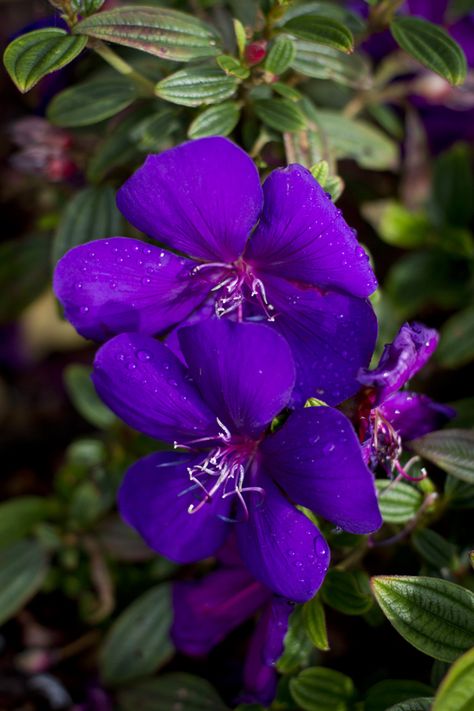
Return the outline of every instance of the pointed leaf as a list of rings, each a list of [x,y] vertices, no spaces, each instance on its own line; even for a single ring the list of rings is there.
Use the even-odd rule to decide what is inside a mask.
[[[278,76],[288,69],[294,59],[296,52],[295,44],[289,37],[281,36],[280,35],[272,45],[268,54],[265,60],[264,67],[266,71]]]
[[[240,115],[240,106],[234,102],[224,102],[205,110],[196,117],[189,127],[188,132],[188,136],[194,139],[208,136],[219,135],[226,136],[230,134],[238,123]]]
[[[298,676],[290,680],[290,689],[292,697],[303,711],[347,711],[351,708],[354,695],[354,686],[352,680],[347,676],[335,670],[322,667],[312,667],[302,671]]]
[[[389,523],[404,523],[413,518],[421,505],[423,500],[423,496],[421,492],[413,486],[400,482],[395,483],[385,480],[376,480],[376,487],[379,494],[379,506],[384,522]]]
[[[170,673],[157,678],[144,679],[119,691],[118,696],[119,707],[120,711],[169,711],[227,711],[227,707],[220,698],[209,682],[202,678],[184,673]]]
[[[5,51],[3,59],[6,68],[10,76],[20,91],[24,93],[28,91],[38,83],[44,76],[69,64],[85,47],[88,39],[84,37],[76,37],[58,28],[44,28],[22,35],[9,44]]]
[[[314,646],[306,633],[303,621],[304,612],[302,606],[297,606],[290,616],[288,628],[284,641],[284,651],[277,663],[277,668],[280,673],[285,674],[293,673],[309,663],[310,656]]]
[[[323,585],[321,592],[323,599],[326,604],[344,614],[351,615],[360,615],[365,613],[373,606],[373,598],[371,594],[368,576],[362,571],[344,571],[333,569],[328,572]]]
[[[46,555],[39,543],[32,540],[22,540],[0,551],[0,625],[17,613],[41,588],[48,570],[48,563]]]
[[[324,651],[330,650],[329,649],[324,608],[319,596],[319,594],[303,605],[303,619],[306,631],[311,640],[316,647]]]
[[[75,127],[91,125],[115,115],[133,103],[137,96],[136,89],[133,83],[122,77],[118,76],[105,79],[98,79],[74,86],[63,91],[56,95],[48,107],[47,114],[49,119],[53,124],[64,127]]]
[[[200,67],[189,69],[181,70],[169,76],[158,83],[155,89],[156,94],[163,99],[172,103],[191,107],[219,103],[229,98],[235,93],[238,83],[236,78],[225,74],[221,69],[209,67]]]
[[[352,34],[346,26],[337,20],[332,18],[314,14],[305,14],[291,19],[284,24],[283,29],[301,39],[325,45],[346,53],[352,53],[354,46],[354,42]]]
[[[355,53],[349,56],[331,47],[312,42],[297,40],[295,44],[296,48],[296,54],[291,64],[292,68],[302,74],[314,78],[324,79],[355,88],[366,89],[370,88],[371,84],[370,67],[367,61],[361,54]]]
[[[450,669],[440,685],[433,704],[432,711],[468,711],[474,707],[474,648],[473,648],[456,661]]]
[[[474,485],[474,430],[451,429],[433,432],[410,442],[410,447],[418,454],[453,476]]]
[[[250,70],[237,59],[233,56],[224,54],[217,57],[216,62],[225,73],[231,76],[234,76],[240,79],[246,79],[250,74]]]
[[[282,132],[293,132],[302,130],[305,126],[305,118],[300,108],[292,101],[282,98],[275,99],[259,99],[254,102],[254,106],[255,112],[264,124],[275,130]]]

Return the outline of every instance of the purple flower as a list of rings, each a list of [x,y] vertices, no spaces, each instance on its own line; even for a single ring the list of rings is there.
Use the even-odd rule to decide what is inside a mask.
[[[366,457],[375,467],[379,462],[391,473],[394,467],[401,475],[406,475],[398,461],[402,448],[402,442],[416,438],[439,428],[455,415],[455,411],[449,407],[435,402],[425,395],[399,390],[425,365],[437,346],[439,337],[436,331],[417,323],[409,324],[405,322],[392,343],[385,346],[378,366],[373,370],[363,369],[359,374],[359,380],[366,388],[362,395],[359,411],[361,439],[365,442]]]
[[[187,655],[198,656],[207,654],[233,630],[246,620],[260,613],[248,650],[244,670],[244,680],[245,690],[243,699],[248,702],[272,703],[276,690],[277,676],[274,664],[281,655],[289,617],[294,608],[290,602],[276,597],[249,573],[235,548],[233,536],[218,554],[219,567],[198,581],[176,582],[173,587],[174,620],[171,634],[177,649]]]
[[[292,504],[303,505],[346,530],[365,534],[378,528],[381,522],[372,475],[365,465],[353,428],[343,414],[329,407],[302,408],[293,412],[279,430],[269,435],[268,426],[289,402],[295,381],[295,370],[289,347],[283,338],[267,325],[211,319],[180,330],[179,339],[187,369],[165,345],[144,334],[122,334],[109,341],[98,351],[93,378],[98,393],[113,411],[134,428],[150,436],[173,444],[178,451],[159,451],[139,461],[128,470],[119,494],[119,507],[125,520],[139,531],[151,548],[180,563],[189,563],[210,556],[220,547],[231,529],[235,530],[241,555],[251,573],[274,592],[296,602],[310,599],[322,583],[329,561],[328,545],[314,524]]]
[[[301,402],[310,396],[318,396],[335,405],[358,390],[356,377],[359,367],[368,365],[376,338],[376,319],[366,298],[376,287],[376,280],[364,251],[332,202],[308,171],[298,164],[272,172],[261,188],[257,169],[247,154],[227,139],[215,137],[190,142],[150,157],[119,191],[117,201],[121,211],[133,225],[161,242],[166,249],[119,237],[75,247],[56,266],[55,291],[65,308],[66,316],[85,337],[102,340],[120,332],[135,331],[151,334],[164,333],[188,317],[202,319],[214,313],[240,320],[265,320],[288,340],[297,366],[296,400]]]

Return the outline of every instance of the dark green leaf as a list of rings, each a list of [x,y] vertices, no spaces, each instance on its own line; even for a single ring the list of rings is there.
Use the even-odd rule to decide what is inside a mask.
[[[474,508],[474,485],[448,475],[446,479],[445,488],[445,495],[449,501],[449,507],[457,509]]]
[[[137,95],[135,86],[132,82],[122,77],[117,76],[104,79],[97,79],[73,86],[57,94],[49,105],[47,113],[50,121],[56,125],[66,127],[86,126],[97,123],[117,114],[132,104]]]
[[[456,414],[453,420],[452,420],[445,426],[464,429],[474,428],[474,397],[466,397],[448,404],[454,409]]]
[[[18,37],[6,47],[3,59],[6,68],[10,76],[20,91],[24,93],[28,91],[33,87],[46,75],[63,67],[71,62],[84,48],[87,42],[86,38],[73,36],[58,28],[43,28]]]
[[[432,697],[420,697],[418,698],[413,698],[394,705],[390,707],[387,711],[430,711],[432,705],[433,699]]]
[[[324,651],[329,650],[324,608],[319,596],[317,595],[303,605],[303,619],[306,631],[311,640],[316,647]]]
[[[103,680],[108,684],[116,686],[152,673],[169,659],[173,652],[173,647],[169,638],[169,631],[172,619],[171,592],[168,585],[162,584],[149,590],[133,602],[119,617],[108,632],[101,651],[100,660],[100,669]]]
[[[122,218],[116,207],[114,190],[110,187],[97,187],[93,186],[84,189],[77,193],[64,210],[54,238],[52,256],[54,264],[70,249],[76,246],[93,240],[110,237],[119,234],[122,222]]]
[[[443,28],[419,17],[396,16],[390,25],[390,29],[394,38],[401,48],[425,66],[448,80],[451,84],[456,85],[462,84],[465,80],[467,68],[465,55],[461,48]]]
[[[129,5],[115,8],[92,16],[75,25],[74,32],[137,49],[169,60],[185,62],[201,57],[218,55],[218,39],[212,27],[193,16],[173,9],[140,5]]]
[[[309,77],[331,81],[358,89],[368,89],[371,85],[370,67],[367,61],[362,55],[355,53],[349,56],[340,52],[336,49],[312,42],[298,40],[295,42],[296,48],[296,54],[291,64],[292,68],[298,72]]]
[[[240,106],[235,102],[224,102],[220,104],[206,109],[195,118],[189,127],[188,132],[188,136],[194,139],[208,136],[219,135],[226,136],[230,134],[238,123],[240,115]]]
[[[437,158],[434,169],[431,205],[431,211],[437,223],[442,225],[447,224],[458,227],[464,227],[469,225],[474,214],[474,203],[472,199],[474,192],[474,181],[469,150],[467,144],[457,144]]]
[[[48,568],[47,558],[42,548],[38,542],[31,540],[22,540],[0,551],[0,625],[13,616],[38,592],[44,581]]]
[[[297,677],[290,680],[290,690],[294,699],[301,709],[305,711],[348,711],[354,696],[354,688],[352,680],[346,675],[332,669],[321,667],[314,667],[303,670]]]
[[[123,522],[119,516],[110,516],[100,523],[97,528],[97,536],[101,546],[108,555],[113,559],[121,562],[132,563],[147,561],[156,558],[156,553],[149,548],[138,533]]]
[[[466,309],[456,314],[446,321],[441,330],[441,338],[440,345],[436,353],[436,357],[441,366],[448,368],[457,368],[474,360],[474,307],[471,306]]]
[[[67,391],[71,400],[78,411],[88,422],[97,427],[106,429],[112,426],[116,421],[116,417],[108,407],[103,404],[96,392],[90,376],[92,370],[86,366],[78,364],[72,364],[67,366],[64,372],[64,379]]]
[[[453,661],[474,643],[474,594],[461,586],[438,578],[405,576],[380,576],[371,579],[376,598],[384,613],[398,632],[412,645],[429,656],[446,661]]]
[[[379,495],[379,504],[384,522],[400,524],[405,523],[415,516],[423,500],[423,496],[421,492],[413,486],[400,482],[395,483],[385,480],[377,480],[376,484]]]
[[[148,152],[159,152],[161,148],[165,145],[170,134],[180,126],[176,114],[177,108],[166,106],[156,113],[146,118],[132,129],[131,135],[141,150]]]
[[[282,82],[273,82],[271,86],[272,90],[276,93],[285,98],[295,102],[299,101],[303,98],[301,92],[289,85]]]
[[[354,42],[352,34],[348,28],[337,20],[320,15],[307,14],[289,19],[283,26],[284,31],[289,32],[299,38],[324,45],[346,53],[352,53],[354,46]]]
[[[335,569],[331,569],[326,576],[321,592],[323,600],[331,607],[347,615],[360,615],[365,613],[373,606],[373,598],[370,590],[370,586],[368,576],[362,571],[342,571]]]
[[[305,125],[305,118],[300,108],[293,102],[287,99],[281,98],[275,99],[259,99],[254,102],[254,108],[257,115],[264,124],[280,132],[294,132],[304,129]]]
[[[118,691],[118,699],[120,711],[169,711],[175,709],[181,711],[227,711],[227,708],[211,685],[205,679],[184,673],[170,673],[157,678],[145,679]]]
[[[0,246],[0,289],[1,293],[9,296],[0,300],[0,323],[6,323],[14,321],[16,317],[45,290],[50,281],[49,262],[49,257],[51,246],[51,239],[49,235],[42,234],[26,236],[21,240],[11,240],[3,242]]]
[[[219,66],[227,75],[237,77],[235,78],[243,79],[247,78],[250,74],[249,68],[242,64],[239,60],[232,56],[223,54],[217,57],[216,61]]]
[[[284,651],[277,663],[277,668],[280,673],[285,674],[294,673],[302,667],[308,664],[310,655],[313,649],[313,645],[305,630],[303,619],[304,615],[303,606],[297,606],[289,618],[289,624],[287,633],[284,640]]]
[[[415,532],[412,536],[412,542],[414,547],[421,556],[431,565],[440,570],[444,568],[451,569],[455,563],[456,555],[456,547],[434,531],[427,529],[422,529]]]
[[[301,17],[310,14],[328,18],[335,20],[344,25],[350,30],[355,33],[359,33],[363,31],[365,27],[364,20],[356,13],[339,4],[335,4],[326,0],[312,0],[314,1],[299,3],[297,4],[293,3],[289,6],[282,18],[277,24],[279,27],[285,24],[287,21],[297,17]]]
[[[442,682],[440,687],[437,693],[432,707],[432,711],[471,711],[474,707],[474,647],[455,662]]]
[[[266,71],[277,76],[280,75],[288,69],[294,59],[296,53],[296,49],[293,41],[289,38],[284,36],[280,36],[272,44],[264,63],[264,67]]]
[[[450,428],[446,430],[432,432],[411,442],[410,447],[419,455],[432,462],[445,471],[455,477],[472,484],[474,483],[474,431]]]
[[[118,166],[124,165],[132,161],[139,154],[136,142],[133,137],[133,129],[137,124],[142,122],[144,117],[143,110],[132,111],[131,115],[126,116],[119,125],[112,128],[111,132],[95,150],[94,154],[90,160],[87,169],[87,177],[92,182],[99,182],[109,171]]]
[[[71,0],[71,5],[73,10],[84,17],[98,11],[102,6],[106,0]]]
[[[364,711],[385,711],[394,704],[418,697],[430,695],[433,691],[431,687],[416,681],[408,680],[384,680],[374,685],[368,692],[364,704]]]
[[[23,496],[10,499],[10,500],[0,504],[0,547],[4,547],[13,543],[29,534],[36,525],[47,518],[50,512],[51,506],[49,501],[43,497],[35,496]]]
[[[236,92],[238,83],[236,78],[225,74],[221,69],[209,67],[202,67],[182,70],[172,74],[158,83],[155,90],[157,95],[163,99],[172,103],[191,107],[219,103],[229,98]]]

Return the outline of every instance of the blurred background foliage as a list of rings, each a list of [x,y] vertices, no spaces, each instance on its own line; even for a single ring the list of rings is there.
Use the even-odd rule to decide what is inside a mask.
[[[241,683],[241,667],[252,623],[245,623],[205,659],[191,660],[175,654],[168,635],[172,617],[171,581],[197,578],[212,567],[212,560],[182,569],[155,555],[115,514],[115,493],[125,468],[136,458],[156,449],[156,443],[128,429],[97,399],[89,375],[95,349],[63,321],[51,290],[51,268],[69,247],[114,234],[137,236],[115,208],[115,191],[146,156],[191,138],[217,134],[229,136],[248,151],[264,174],[288,161],[304,163],[332,196],[372,256],[381,287],[373,299],[381,324],[378,353],[405,320],[420,320],[440,330],[442,341],[434,358],[417,379],[415,388],[457,408],[451,431],[426,436],[416,449],[424,458],[430,477],[417,484],[399,483],[381,501],[385,524],[380,538],[390,544],[370,547],[366,538],[325,529],[335,564],[316,599],[295,609],[278,668],[282,675],[274,710],[428,709],[449,666],[467,647],[462,639],[452,655],[422,647],[393,621],[394,605],[384,608],[383,578],[369,586],[369,576],[400,574],[425,577],[444,583],[456,583],[473,590],[469,559],[474,501],[474,397],[470,388],[474,373],[473,192],[474,82],[474,4],[468,0],[399,2],[395,0],[288,2],[281,0],[201,0],[125,2],[90,0],[0,0],[1,32],[7,71],[2,73],[2,236],[0,246],[0,407],[2,456],[0,542],[0,709],[193,710],[235,708]],[[456,663],[436,694],[435,710],[454,711],[452,689],[474,664],[469,653]],[[427,631],[442,626],[443,612],[419,609]],[[474,689],[463,686],[465,709],[474,708]],[[406,595],[424,595],[415,585]]]

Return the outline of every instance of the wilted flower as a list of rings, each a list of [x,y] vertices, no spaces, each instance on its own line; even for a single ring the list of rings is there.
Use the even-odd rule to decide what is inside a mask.
[[[407,441],[421,436],[442,426],[455,415],[455,411],[450,407],[435,402],[426,395],[400,390],[426,363],[436,348],[439,338],[436,331],[417,323],[410,324],[405,323],[391,344],[386,345],[377,367],[373,370],[364,369],[359,374],[359,380],[365,387],[359,409],[361,439],[365,442],[366,457],[376,466],[380,462],[390,474],[393,469],[405,476],[408,476],[398,461],[402,450],[402,440]]]
[[[180,346],[188,368],[163,344],[143,334],[121,334],[98,350],[93,378],[97,391],[108,406],[128,424],[149,436],[172,443],[178,451],[159,451],[139,461],[128,470],[119,494],[119,507],[125,520],[139,531],[151,548],[180,563],[189,563],[213,555],[234,528],[242,558],[253,575],[274,592],[297,602],[311,598],[322,583],[329,563],[329,547],[312,521],[292,504],[303,505],[351,533],[368,533],[378,528],[381,522],[372,475],[363,462],[360,447],[350,422],[341,413],[329,407],[302,408],[294,412],[274,434],[268,432],[269,425],[290,400],[295,381],[295,370],[289,347],[280,335],[264,324],[240,324],[225,320],[210,320],[179,330]]]
[[[265,320],[288,340],[297,366],[297,381],[294,397],[300,403],[310,396],[318,396],[335,405],[357,391],[356,375],[359,367],[368,365],[376,338],[376,319],[366,297],[376,288],[376,281],[366,254],[340,213],[307,169],[297,164],[271,173],[262,189],[255,165],[242,150],[225,138],[210,138],[193,141],[150,157],[119,191],[117,200],[120,210],[137,227],[179,254],[131,239],[117,238],[97,241],[74,248],[58,263],[55,275],[55,292],[65,308],[66,316],[83,336],[100,340],[120,332],[137,331],[152,334],[163,333],[188,317],[208,318],[209,312],[239,320]]]

